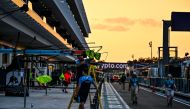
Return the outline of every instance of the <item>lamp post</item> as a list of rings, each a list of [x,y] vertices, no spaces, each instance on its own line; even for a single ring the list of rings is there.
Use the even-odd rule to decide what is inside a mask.
[[[151,61],[152,59],[152,41],[149,42],[149,46],[151,49]]]
[[[152,92],[155,92],[155,80],[151,78],[151,74],[150,76],[150,87],[152,84],[153,88],[152,86]],[[149,46],[151,49],[151,65],[153,61],[152,60],[152,41],[149,42]],[[150,67],[151,68],[152,64]],[[152,70],[153,69],[151,69],[151,70]]]
[[[132,60],[133,58],[132,63],[132,70],[133,72],[135,67],[134,62],[134,54],[132,54]]]
[[[132,58],[134,62],[134,54],[132,54]]]

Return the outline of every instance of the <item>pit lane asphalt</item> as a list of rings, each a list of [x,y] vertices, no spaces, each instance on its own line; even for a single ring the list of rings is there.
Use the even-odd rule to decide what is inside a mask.
[[[122,85],[118,84],[120,83],[115,82],[111,84],[113,85],[113,86],[119,94],[128,105],[131,109],[190,109],[190,104],[189,106],[175,101],[173,102],[173,106],[171,107],[167,107],[166,102],[166,98],[162,96],[160,96],[156,93],[154,93],[143,88],[140,88],[140,90],[138,96],[138,104],[136,105],[132,104],[132,102],[130,100],[130,92],[128,90],[128,85],[126,82],[125,86],[125,90],[123,90]]]

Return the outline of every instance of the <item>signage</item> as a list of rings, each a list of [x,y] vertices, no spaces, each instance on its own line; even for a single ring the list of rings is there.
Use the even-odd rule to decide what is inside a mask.
[[[128,64],[126,63],[100,63],[100,68],[103,69],[126,69],[128,66]]]
[[[171,30],[174,31],[190,31],[190,12],[172,12],[171,19]]]

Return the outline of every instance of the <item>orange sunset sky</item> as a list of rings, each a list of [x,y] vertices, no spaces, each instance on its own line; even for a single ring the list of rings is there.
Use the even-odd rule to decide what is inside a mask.
[[[89,36],[89,38],[86,38],[87,42],[95,42],[95,44],[89,44],[89,46],[103,46],[103,49],[99,52],[108,52],[108,56],[106,60],[108,62],[125,62],[132,59],[132,54],[134,54],[134,58],[137,59],[141,57],[150,57],[150,48],[148,43],[152,40],[153,46],[153,57],[158,57],[158,47],[162,46],[162,20],[171,20],[171,11],[182,12],[190,12],[190,0],[83,0],[84,5],[92,33]],[[179,57],[183,57],[186,52],[190,52],[190,32],[170,32],[170,46],[178,46],[178,51]],[[107,54],[102,54],[102,60],[104,60]]]

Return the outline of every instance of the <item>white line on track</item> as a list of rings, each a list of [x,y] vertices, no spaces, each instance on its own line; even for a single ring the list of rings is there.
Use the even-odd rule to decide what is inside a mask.
[[[177,102],[185,105],[190,106],[190,102],[186,101],[185,100],[174,97],[174,99],[173,100]],[[167,98],[166,97],[164,94],[157,92],[155,93],[153,93],[159,96]],[[150,90],[146,88],[140,87],[141,89],[151,93],[151,90]]]
[[[124,105],[126,109],[130,109],[130,108],[123,99],[118,93],[112,85],[112,84],[109,83],[109,84],[115,93],[121,101],[123,105]]]

